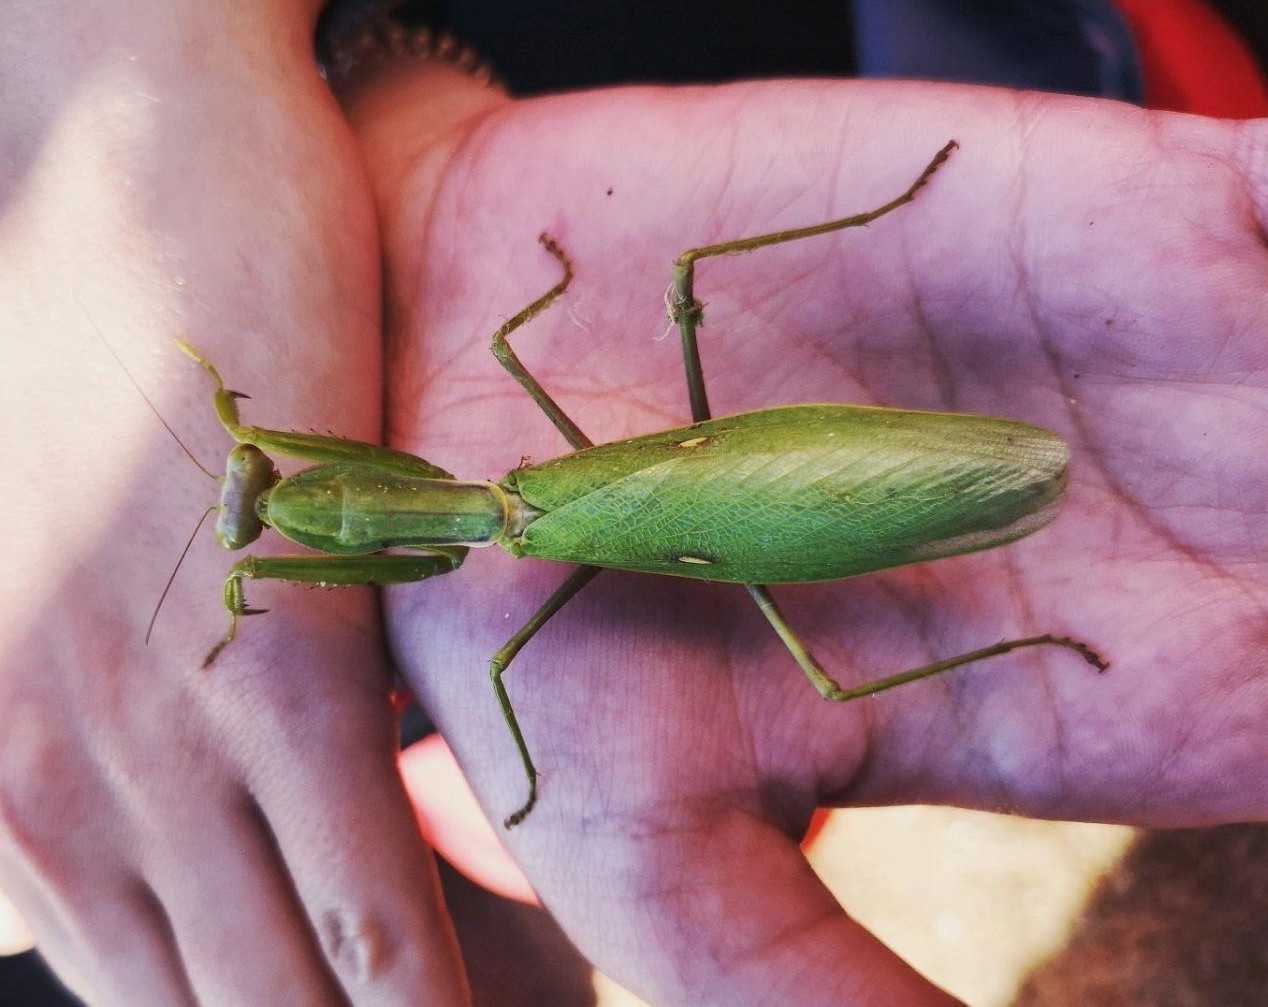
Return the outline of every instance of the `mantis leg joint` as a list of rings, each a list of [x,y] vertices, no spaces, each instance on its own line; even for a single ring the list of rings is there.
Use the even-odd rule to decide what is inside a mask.
[[[684,299],[680,297],[673,297],[669,299],[667,314],[671,323],[679,324],[685,319],[696,325],[704,325],[704,303],[695,298]]]

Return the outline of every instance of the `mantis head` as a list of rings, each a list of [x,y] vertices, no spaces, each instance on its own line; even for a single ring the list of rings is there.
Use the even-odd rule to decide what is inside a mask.
[[[275,485],[281,477],[270,458],[256,446],[249,444],[239,444],[230,451],[226,463],[226,471],[222,483],[216,528],[216,538],[227,551],[242,549],[260,536],[265,525],[258,512],[256,504],[260,497]]]

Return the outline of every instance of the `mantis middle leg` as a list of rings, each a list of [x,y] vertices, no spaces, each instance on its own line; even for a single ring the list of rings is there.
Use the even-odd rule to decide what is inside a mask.
[[[599,567],[579,566],[529,620],[490,660],[490,675],[502,713],[516,743],[529,784],[529,795],[523,806],[504,820],[504,827],[510,829],[524,820],[536,804],[538,772],[533,763],[516,716],[502,680],[503,673],[522,648],[556,613],[599,573]],[[506,322],[494,333],[491,352],[533,399],[574,449],[590,447],[593,443],[551,397],[521,362],[510,347],[507,337],[546,308],[566,290],[573,276],[571,261],[555,241],[543,232],[538,240],[562,265],[565,274],[557,284]]]
[[[545,624],[556,613],[600,572],[599,567],[581,566],[576,569],[527,622],[496,653],[490,663],[490,676],[505,720],[513,736],[520,754],[529,784],[529,797],[519,809],[504,820],[504,827],[509,829],[520,823],[530,813],[536,802],[538,773],[533,763],[521,730],[502,681],[502,674],[522,648]]]
[[[571,261],[557,243],[543,232],[538,240],[562,265],[564,272],[562,279],[547,292],[511,318],[497,330],[492,338],[492,352],[505,369],[520,383],[574,449],[590,448],[594,444],[543,388],[524,366],[510,347],[507,336],[538,315],[566,290],[573,277]]]

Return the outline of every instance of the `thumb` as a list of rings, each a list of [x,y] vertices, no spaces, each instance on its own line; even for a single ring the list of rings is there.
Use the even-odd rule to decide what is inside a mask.
[[[1262,236],[1263,232],[1268,232],[1268,119],[1258,119],[1235,124],[1237,162],[1247,182],[1246,191],[1253,204],[1257,224]]]
[[[605,900],[602,912],[611,912],[600,947],[609,954],[616,948],[621,961],[605,961],[602,953],[595,956],[597,965],[654,1003],[666,1005],[721,1005],[743,1007],[789,1002],[808,1007],[866,1004],[871,1007],[951,1007],[959,1002],[924,979],[844,912],[810,867],[795,841],[766,821],[727,808],[695,827],[636,839],[630,862],[656,865],[650,878],[638,870],[620,873],[629,890],[620,898]],[[656,962],[657,975],[633,964]],[[616,943],[612,938],[614,927],[626,930]]]

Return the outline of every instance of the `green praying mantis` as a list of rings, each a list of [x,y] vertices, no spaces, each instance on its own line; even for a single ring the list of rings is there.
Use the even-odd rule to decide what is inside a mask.
[[[240,616],[256,613],[244,600],[243,581],[264,578],[323,585],[391,585],[422,580],[457,570],[470,548],[498,544],[513,554],[581,564],[490,660],[491,681],[528,779],[528,798],[504,823],[508,829],[523,821],[537,801],[539,776],[502,680],[508,665],[541,628],[604,567],[742,584],[822,697],[842,703],[1020,648],[1050,645],[1071,649],[1101,671],[1108,664],[1082,642],[1051,634],[1010,640],[850,688],[843,688],[822,668],[786,620],[766,585],[834,580],[1002,545],[1030,534],[1054,519],[1065,489],[1069,451],[1058,435],[1024,423],[983,416],[829,404],[790,405],[712,418],[695,335],[704,310],[692,291],[697,261],[867,224],[910,202],[957,146],[954,140],[941,149],[906,192],[875,210],[813,226],[691,249],[676,260],[669,306],[682,338],[692,424],[595,446],[516,358],[507,338],[563,294],[573,277],[568,256],[545,234],[540,241],[564,269],[561,281],[505,323],[492,337],[492,352],[566,438],[574,452],[538,464],[522,464],[498,482],[463,481],[420,457],[381,446],[329,436],[245,426],[216,368],[184,342],[180,347],[213,376],[216,415],[237,445],[229,452],[218,509],[216,538],[229,550],[242,549],[269,527],[316,553],[302,556],[246,557],[232,565],[223,587],[230,628],[205,657],[208,666],[235,637]],[[313,466],[283,478],[266,452],[304,460]]]

